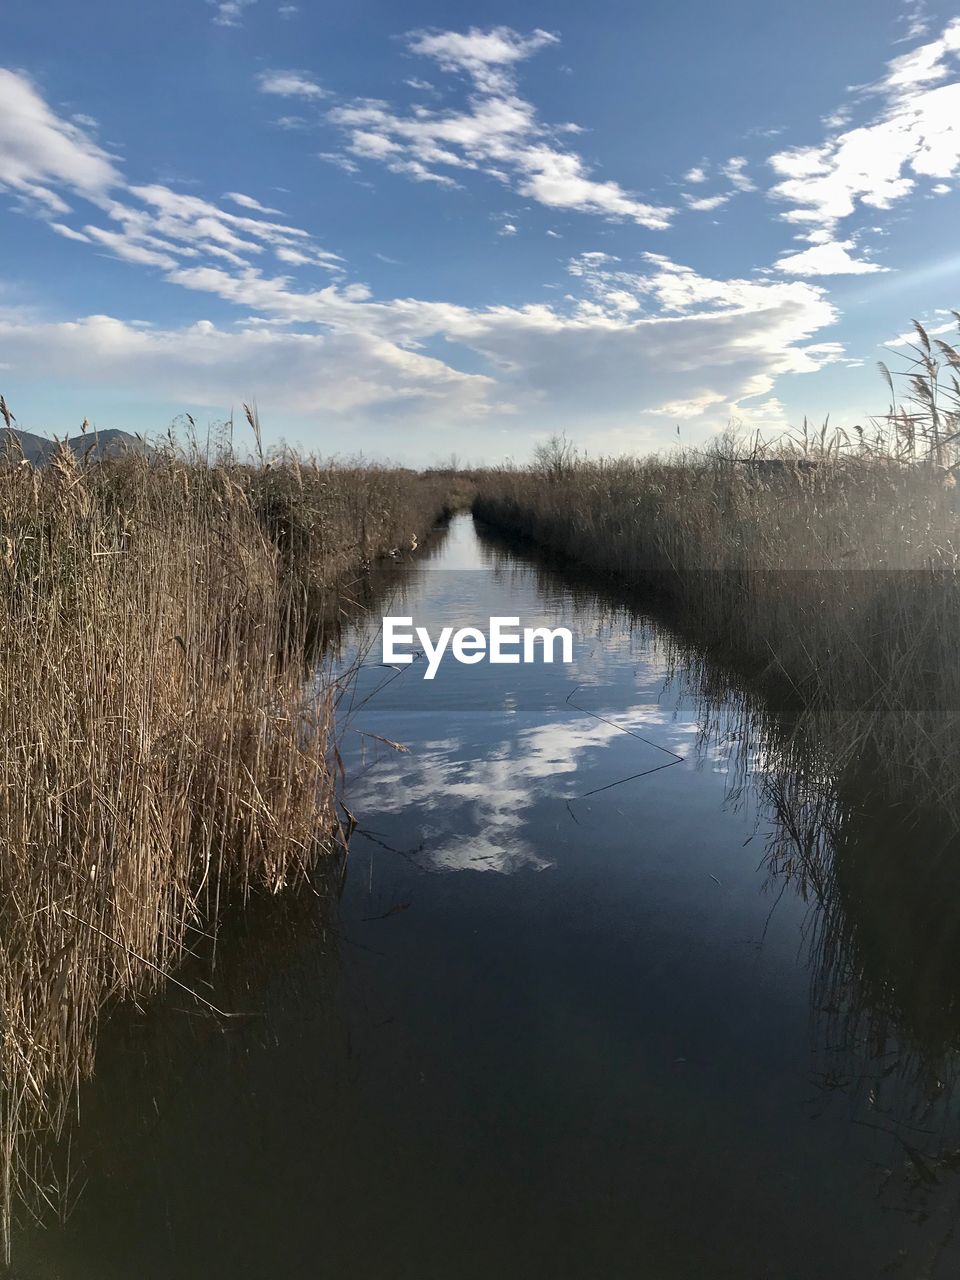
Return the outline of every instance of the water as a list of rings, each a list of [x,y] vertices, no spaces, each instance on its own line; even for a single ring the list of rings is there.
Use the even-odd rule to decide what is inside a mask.
[[[39,1280],[315,1280],[438,1280],[504,1277],[784,1280],[956,1274],[957,1189],[951,1175],[955,936],[928,888],[908,902],[897,873],[929,837],[894,814],[839,817],[808,782],[794,785],[774,745],[731,697],[709,707],[671,680],[659,627],[482,536],[461,516],[443,539],[388,588],[382,612],[412,614],[419,625],[474,625],[497,613],[574,630],[574,666],[463,666],[447,660],[431,684],[416,664],[396,676],[369,654],[350,697],[345,801],[359,822],[339,903],[309,893],[255,906],[220,939],[212,997],[222,1006],[258,1015],[222,1029],[179,993],[141,1014],[119,1011],[103,1032],[97,1076],[82,1092],[82,1122],[72,1140],[67,1223],[20,1233],[16,1274]],[[916,921],[921,921],[925,958],[919,969]]]

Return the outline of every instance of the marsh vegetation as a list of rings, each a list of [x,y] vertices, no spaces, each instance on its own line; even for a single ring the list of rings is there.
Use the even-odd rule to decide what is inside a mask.
[[[560,437],[542,446],[535,466],[482,472],[475,511],[483,520],[533,540],[565,560],[652,590],[667,604],[677,625],[708,653],[746,673],[755,685],[792,699],[800,711],[796,731],[828,751],[831,772],[873,775],[878,790],[920,807],[934,804],[960,825],[960,775],[954,767],[960,745],[960,499],[955,477],[960,451],[960,353],[918,327],[913,363],[903,372],[905,399],[866,429],[802,431],[768,443],[731,432],[711,446],[650,458],[583,459]],[[884,370],[894,397],[899,389],[894,377]]]
[[[442,511],[449,487],[409,472],[363,465],[334,465],[277,454],[246,465],[222,447],[215,453],[170,445],[145,455],[82,458],[65,446],[34,467],[9,446],[0,457],[0,1017],[0,1174],[3,1241],[8,1246],[13,1206],[52,1207],[62,1192],[45,1160],[44,1134],[57,1134],[94,1059],[97,1021],[107,1001],[145,996],[165,980],[197,937],[215,931],[224,902],[302,882],[341,842],[334,793],[333,689],[307,677],[309,655],[352,606],[371,563],[425,535]],[[214,1017],[223,1013],[199,995],[194,1006]]]

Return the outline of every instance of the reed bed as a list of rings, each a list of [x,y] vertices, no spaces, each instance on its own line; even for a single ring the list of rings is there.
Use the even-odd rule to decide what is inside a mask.
[[[0,1225],[7,1254],[15,1207],[56,1202],[58,1193],[41,1138],[58,1133],[94,1060],[98,1016],[109,1000],[142,997],[166,979],[197,935],[214,930],[222,903],[260,889],[274,893],[305,878],[337,845],[332,691],[306,679],[309,647],[317,638],[317,610],[337,616],[369,563],[424,536],[445,507],[445,486],[398,469],[326,464],[281,455],[246,465],[225,451],[213,459],[172,448],[84,465],[65,447],[40,469],[7,452],[0,459],[0,1122]]]
[[[619,630],[632,627],[653,670],[665,672],[665,690],[696,707],[697,738],[691,741],[691,760],[726,773],[726,803],[756,824],[743,852],[751,865],[758,861],[772,915],[786,892],[808,905],[798,941],[798,960],[806,963],[810,977],[811,1109],[817,1114],[833,1106],[856,1124],[889,1135],[888,1164],[877,1164],[876,1194],[887,1209],[922,1220],[947,1217],[955,1224],[959,1210],[955,1184],[960,1138],[956,1101],[960,1080],[960,996],[955,978],[960,957],[960,922],[955,907],[960,891],[960,833],[934,804],[920,814],[910,804],[870,803],[858,776],[831,778],[818,743],[795,731],[803,709],[747,685],[736,665],[711,661],[690,630],[668,625],[645,591],[625,590],[622,580],[554,563],[551,555],[533,559],[539,593],[556,596],[558,587],[574,591],[568,625]],[[510,564],[510,539],[491,529],[485,539],[497,564],[500,550]]]
[[[864,430],[804,432],[769,445],[728,434],[710,447],[644,459],[581,459],[559,438],[542,448],[533,468],[493,470],[480,476],[475,513],[493,525],[534,540],[562,557],[660,594],[673,619],[699,648],[732,664],[755,684],[792,702],[797,729],[825,752],[833,773],[857,773],[877,788],[920,806],[936,803],[960,827],[960,775],[955,766],[960,740],[960,501],[955,479],[960,413],[960,354],[945,343],[933,344],[921,327],[907,379],[907,399]]]

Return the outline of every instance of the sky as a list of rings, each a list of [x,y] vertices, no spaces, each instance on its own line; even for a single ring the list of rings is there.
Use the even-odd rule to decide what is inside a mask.
[[[877,359],[899,365],[913,318],[950,338],[960,300],[960,0],[808,0],[802,5],[614,0],[453,4],[360,1],[338,6],[306,0],[5,0],[0,10],[0,389],[23,429],[72,435],[85,417],[96,427],[160,433],[188,412],[203,429],[256,401],[266,440],[325,455],[381,457],[415,465],[526,459],[537,442],[558,431],[595,456],[703,443],[733,422],[772,437],[809,419],[850,426],[887,408]]]

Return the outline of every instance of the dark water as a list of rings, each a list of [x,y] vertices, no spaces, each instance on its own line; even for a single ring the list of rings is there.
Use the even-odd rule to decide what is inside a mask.
[[[527,1277],[778,1280],[957,1275],[952,1084],[960,949],[942,877],[952,875],[938,836],[893,811],[864,812],[833,801],[811,767],[778,758],[776,732],[731,696],[710,706],[668,678],[663,634],[654,625],[480,537],[461,516],[432,556],[413,567],[380,612],[412,614],[420,625],[468,625],[498,614],[573,628],[574,666],[444,666],[431,684],[416,664],[394,679],[372,653],[350,697],[346,801],[357,818],[342,897],[332,908],[326,892],[256,905],[221,938],[213,994],[220,1005],[261,1015],[223,1029],[178,995],[141,1015],[120,1011],[106,1028],[71,1153],[76,1201],[66,1225],[23,1232],[16,1244],[17,1274],[39,1280],[306,1280],[324,1276],[379,1280]],[[936,884],[903,874],[903,865],[939,867]]]

